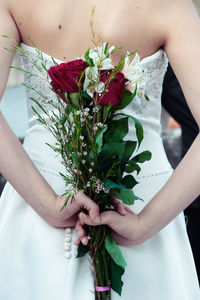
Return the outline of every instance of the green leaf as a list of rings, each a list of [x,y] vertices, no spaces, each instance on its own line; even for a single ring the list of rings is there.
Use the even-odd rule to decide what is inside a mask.
[[[105,187],[109,189],[118,188],[122,189],[126,188],[124,185],[116,183],[109,179],[108,178],[105,182]]]
[[[33,97],[29,97],[30,101],[31,100],[36,104],[37,104],[38,107],[47,115],[49,114],[47,112],[42,105],[34,98]]]
[[[84,92],[83,90],[82,94],[82,98],[83,97],[89,100],[93,100],[92,99],[85,90]]]
[[[144,96],[147,101],[150,101],[149,97],[145,94]]]
[[[117,116],[125,116],[131,118],[134,122],[135,124],[136,134],[138,142],[138,149],[143,139],[143,129],[142,125],[139,120],[130,115],[128,115],[123,113],[119,113],[119,114],[114,115]]]
[[[102,158],[104,159],[110,157],[119,157],[120,160],[125,159],[124,163],[126,166],[127,161],[132,155],[136,147],[136,143],[133,141],[123,141],[119,142],[115,142],[109,143],[104,144],[104,145],[100,153],[101,157]]]
[[[134,204],[135,197],[133,192],[132,189],[122,189],[119,191],[114,191],[113,194],[125,204],[130,205]]]
[[[107,173],[109,169],[113,167],[112,166],[116,161],[116,157],[109,157],[109,161],[107,155],[106,157],[99,158],[98,156],[98,160],[94,167],[96,172],[98,172],[100,175],[103,171],[103,173]],[[91,159],[95,157],[92,156],[93,151],[92,153],[91,151],[90,156]]]
[[[127,265],[125,260],[121,252],[114,239],[110,236],[106,235],[105,240],[105,245],[106,249],[116,264],[125,269],[126,265]]]
[[[78,107],[80,106],[79,99],[79,93],[70,93],[69,95],[73,105],[76,105],[74,106]]]
[[[109,114],[110,110],[111,110],[112,106],[110,103],[108,106],[104,106],[103,109],[103,122],[105,123]]]
[[[126,157],[128,159],[131,157],[136,148],[137,144],[136,142],[132,141],[128,141],[130,140],[126,141],[125,142],[125,150],[124,157]]]
[[[88,246],[84,246],[81,242],[78,247],[78,252],[76,258],[82,257],[89,252],[89,247]]]
[[[106,42],[104,52],[105,56],[107,53],[107,52],[109,44],[110,43]]]
[[[111,287],[115,292],[121,296],[122,291],[123,283],[122,279],[121,279],[123,275],[125,270],[117,264],[115,263],[113,259],[111,259],[110,264],[111,283]]]
[[[135,195],[134,194],[135,200],[139,200],[143,202],[145,201],[139,197]]]
[[[130,165],[128,164],[125,169],[126,174],[127,173],[131,173],[135,171],[137,172],[137,175],[140,173],[141,169],[139,165],[135,163],[132,162]]]
[[[34,47],[36,48],[36,46],[32,39],[31,39],[28,35],[27,38],[31,43],[33,46]]]
[[[121,140],[127,135],[128,131],[128,117],[127,117],[116,120],[113,120],[110,128],[108,128],[107,132],[104,136],[105,140],[105,142],[109,143],[113,142],[115,143]]]
[[[100,133],[97,137],[96,140],[97,149],[97,153],[99,153],[101,151],[103,142],[103,136],[107,129],[107,127],[105,127]]]
[[[113,106],[113,110],[121,110],[123,109],[131,103],[135,97],[137,92],[137,89],[135,89],[134,93],[132,93],[128,90],[124,89],[122,96],[121,103],[117,106]]]
[[[136,134],[138,141],[138,149],[142,141],[144,136],[143,135],[143,129],[142,125],[139,120],[138,120],[135,118],[131,116],[130,116],[133,120],[135,122]]]
[[[132,189],[135,185],[139,184],[138,183],[132,175],[127,175],[122,179],[122,183],[125,187],[126,186],[127,189]]]
[[[117,69],[117,72],[121,72],[124,66],[125,62],[125,57],[127,56],[123,55],[122,55],[116,69]],[[111,53],[112,55],[113,50]],[[116,49],[115,50],[116,52]]]
[[[152,155],[153,154],[149,151],[144,151],[134,157],[129,161],[129,165],[131,165],[133,161],[133,165],[135,163],[144,163],[145,161],[149,161],[151,159]]]
[[[55,66],[59,64],[55,61],[54,57],[51,57],[52,60]]]
[[[105,158],[117,156],[120,158],[121,158],[125,155],[124,154],[126,147],[126,143],[124,142],[117,142],[119,143],[115,142],[117,143],[106,143],[103,147],[101,152],[100,155]]]

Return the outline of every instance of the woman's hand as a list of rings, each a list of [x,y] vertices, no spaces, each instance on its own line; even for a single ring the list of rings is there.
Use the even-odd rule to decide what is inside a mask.
[[[53,226],[56,227],[75,227],[76,224],[78,219],[78,213],[83,210],[87,210],[89,216],[93,222],[100,222],[99,213],[99,208],[97,204],[91,199],[82,192],[78,192],[74,197],[74,198],[71,202],[70,198],[65,208],[61,211],[60,210],[64,204],[66,199],[66,197],[56,195],[54,211],[49,216],[49,218],[48,223]]]
[[[83,226],[85,224],[93,226],[103,225],[108,225],[112,230],[112,234],[116,242],[117,243],[123,245],[137,245],[143,242],[142,238],[140,222],[139,221],[139,215],[134,214],[127,206],[122,204],[125,214],[121,214],[115,211],[107,211],[100,214],[100,222],[94,222],[89,216],[82,212],[79,213],[77,222],[75,228],[77,230],[79,237],[75,242],[76,246],[81,242],[86,246],[88,242],[88,239],[85,233]]]

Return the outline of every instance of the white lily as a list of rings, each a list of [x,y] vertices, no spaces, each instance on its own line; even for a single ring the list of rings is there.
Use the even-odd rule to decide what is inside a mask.
[[[130,60],[130,56],[127,56],[125,59],[125,63],[122,72],[124,74],[125,78],[129,80],[126,84],[126,88],[132,92],[133,93],[137,86],[138,94],[143,95],[143,92],[144,86],[146,82],[146,74],[143,69],[141,64],[140,63],[140,57],[137,52],[134,58],[131,62]]]
[[[104,89],[105,89],[105,85],[104,83],[100,81],[98,69],[95,65],[95,67],[88,67],[85,71],[85,79],[83,87],[84,91],[85,91],[92,97],[95,92],[99,94],[103,93]]]
[[[114,67],[111,62],[112,62],[110,58],[104,53],[105,51],[106,43],[103,43],[102,46],[98,47],[94,49],[90,50],[89,55],[89,56],[92,60],[95,67],[96,66],[99,70],[103,70],[114,69]],[[111,55],[109,54],[116,48],[113,46],[108,49],[107,54]]]

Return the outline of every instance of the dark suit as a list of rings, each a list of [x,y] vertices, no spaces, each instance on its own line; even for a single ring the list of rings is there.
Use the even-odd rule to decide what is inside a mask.
[[[163,106],[170,115],[180,124],[182,131],[182,157],[184,156],[193,142],[199,132],[199,128],[192,115],[186,102],[180,86],[173,72],[171,67],[169,66],[165,77],[163,86],[162,103]],[[200,240],[199,236],[200,226],[200,195],[189,207],[185,209],[185,214],[188,219],[187,229],[192,248],[196,266],[199,279],[200,283]]]

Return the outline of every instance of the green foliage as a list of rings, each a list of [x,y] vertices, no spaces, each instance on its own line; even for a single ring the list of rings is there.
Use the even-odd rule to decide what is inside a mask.
[[[88,246],[84,246],[81,242],[78,247],[78,252],[76,258],[79,258],[85,256],[89,251],[89,247]]]
[[[120,189],[120,191],[114,191],[113,193],[118,199],[122,200],[123,203],[127,205],[131,205],[134,204],[135,196],[132,189]]]
[[[144,136],[143,135],[143,128],[141,122],[137,119],[130,115],[124,114],[125,113],[120,113],[115,115],[116,116],[126,116],[132,119],[134,122],[135,123],[136,135],[138,143],[138,149],[142,141]]]
[[[101,152],[102,147],[103,143],[103,136],[107,129],[107,127],[105,127],[100,133],[97,137],[96,140],[97,149],[97,153]]]
[[[106,249],[116,264],[120,266],[121,266],[124,270],[126,266],[126,262],[120,250],[115,241],[112,237],[111,235],[106,235],[105,240],[105,245]]]
[[[122,279],[121,279],[125,271],[122,267],[115,263],[114,260],[111,259],[110,266],[111,285],[111,287],[115,292],[121,296],[122,292],[123,283]]]
[[[126,175],[122,180],[122,184],[128,189],[133,189],[135,185],[139,184],[138,183],[132,175]]]
[[[107,131],[104,135],[104,139],[105,143],[115,143],[118,141],[120,141],[127,135],[128,131],[128,117],[127,117],[116,120],[112,120],[112,122],[110,125],[110,129],[109,127]]]
[[[85,91],[82,92],[82,97],[91,101],[93,99],[88,95],[89,94]]]
[[[121,103],[117,106],[113,106],[112,109],[113,112],[124,109],[126,107],[133,101],[135,97],[137,92],[137,87],[134,92],[135,93],[131,93],[129,90],[125,89],[124,90],[122,94],[122,98]]]
[[[110,261],[110,268],[111,282],[111,286],[114,291],[120,295],[121,295],[122,291],[123,281],[121,280],[122,276],[124,273],[126,265],[126,262],[119,248],[116,243],[112,237],[107,235],[105,238],[105,246],[111,258]]]
[[[126,188],[126,186],[119,183],[116,183],[109,179],[108,178],[105,182],[105,187],[109,189],[117,189],[115,188],[120,189]]]
[[[125,172],[128,173],[134,173],[132,172],[136,171],[138,176],[139,172],[140,174],[141,169],[139,165],[133,162],[130,163],[130,160],[125,168]]]
[[[139,154],[135,156],[129,161],[129,165],[136,163],[143,163],[150,160],[152,156],[151,152],[149,151],[144,151]]]

